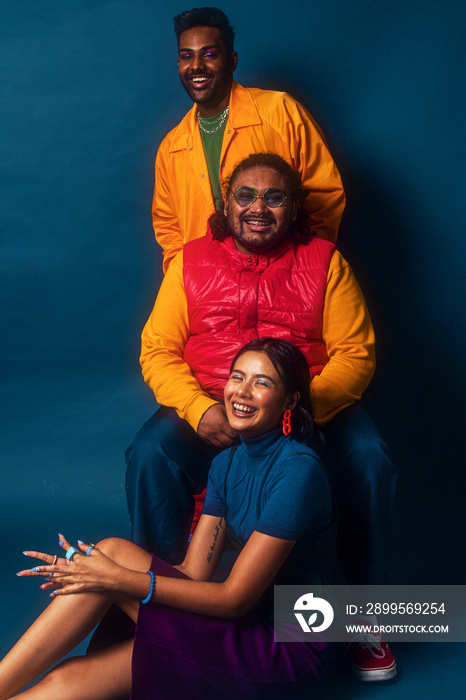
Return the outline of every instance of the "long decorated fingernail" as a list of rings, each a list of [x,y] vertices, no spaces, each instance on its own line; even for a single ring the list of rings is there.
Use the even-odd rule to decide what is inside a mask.
[[[39,572],[40,570],[41,569],[37,566],[32,568],[31,567],[31,571],[35,572]]]
[[[21,552],[24,554],[22,555],[28,556],[28,552],[26,551]]]
[[[17,572],[16,575],[17,576],[21,576],[21,572]]]
[[[78,539],[78,541],[77,539],[78,544],[83,545],[84,543],[83,541]]]

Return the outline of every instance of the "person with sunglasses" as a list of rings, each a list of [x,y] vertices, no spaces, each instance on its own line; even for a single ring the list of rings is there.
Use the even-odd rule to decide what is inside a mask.
[[[178,48],[178,69],[181,82],[194,105],[178,125],[169,132],[159,147],[155,164],[155,183],[152,214],[156,240],[164,251],[164,272],[186,241],[205,235],[207,218],[216,210],[223,208],[223,196],[220,183],[230,173],[237,162],[253,152],[276,151],[299,172],[305,193],[303,204],[310,218],[312,227],[318,236],[335,241],[345,204],[345,196],[340,177],[321,130],[307,110],[291,96],[284,92],[244,87],[232,79],[239,59],[234,47],[235,33],[226,14],[216,7],[202,7],[182,12],[173,19]]]
[[[239,437],[239,444],[220,455],[212,465],[204,511],[183,562],[175,568],[130,542],[116,538],[93,544],[79,542],[76,548],[59,535],[65,556],[59,557],[28,550],[25,554],[38,560],[38,565],[18,573],[22,577],[35,577],[54,600],[0,664],[0,700],[7,699],[70,650],[95,626],[112,602],[137,624],[134,636],[83,657],[68,658],[48,673],[37,685],[15,697],[54,700],[93,700],[129,697],[136,700],[161,697],[170,700],[188,697],[193,700],[247,698],[262,700],[309,697],[316,684],[324,675],[335,650],[318,634],[312,641],[296,643],[296,631],[275,621],[291,643],[275,642],[272,598],[273,586],[319,581],[318,538],[334,521],[334,509],[329,483],[319,457],[302,442],[313,433],[308,361],[293,342],[266,337],[247,344],[233,358],[224,391],[224,403],[230,425]],[[212,581],[226,546],[234,547],[238,557],[223,583]]]
[[[269,335],[295,342],[305,354],[310,371],[314,417],[325,438],[323,459],[334,480],[339,512],[339,547],[341,563],[350,584],[386,584],[388,531],[393,507],[396,473],[383,440],[359,400],[370,381],[375,367],[374,333],[367,307],[351,268],[332,243],[314,236],[302,206],[303,190],[300,176],[276,153],[254,153],[239,163],[225,185],[224,210],[211,216],[208,235],[187,243],[168,269],[142,336],[141,370],[160,407],[143,427],[127,452],[126,488],[134,541],[175,564],[184,558],[194,511],[193,494],[200,494],[206,486],[211,459],[237,439],[237,430],[229,423],[223,403],[223,392],[233,354],[247,341]],[[360,674],[370,681],[376,677],[374,656],[368,653],[367,666]]]

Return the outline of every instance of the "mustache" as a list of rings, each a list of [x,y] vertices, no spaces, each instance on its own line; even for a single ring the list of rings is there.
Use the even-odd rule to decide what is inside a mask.
[[[270,212],[259,214],[253,214],[250,212],[246,212],[240,215],[240,220],[245,221],[253,219],[256,220],[262,220],[269,223],[276,223],[276,219],[274,215]]]

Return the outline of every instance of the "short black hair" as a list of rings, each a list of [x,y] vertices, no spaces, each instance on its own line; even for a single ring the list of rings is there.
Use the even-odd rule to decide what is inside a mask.
[[[201,8],[195,8],[186,11],[174,17],[173,22],[178,44],[179,45],[181,35],[183,32],[196,27],[205,26],[213,27],[219,29],[220,35],[230,55],[234,52],[234,43],[235,33],[234,29],[231,25],[227,16],[223,11],[215,7],[203,7]]]
[[[304,191],[300,174],[278,154],[271,152],[264,153],[254,153],[237,163],[230,176],[223,181],[223,189],[227,198],[231,195],[237,177],[242,173],[254,168],[263,168],[272,169],[285,179],[293,202],[297,204],[297,215],[295,220],[291,222],[289,233],[289,239],[295,243],[306,244],[313,236],[308,218],[303,209]],[[219,211],[210,216],[209,223],[214,240],[222,240],[230,235],[230,231],[226,217]]]
[[[303,442],[310,438],[314,430],[314,422],[312,416],[312,408],[310,386],[310,373],[308,363],[304,354],[293,342],[283,339],[268,337],[263,337],[251,341],[241,348],[235,356],[231,364],[230,374],[233,370],[237,359],[246,352],[261,352],[267,355],[284,384],[286,397],[299,391],[300,396],[299,400],[291,415],[292,436],[296,439]]]

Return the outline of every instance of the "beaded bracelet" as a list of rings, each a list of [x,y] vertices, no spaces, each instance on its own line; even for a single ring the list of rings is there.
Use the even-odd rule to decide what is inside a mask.
[[[149,603],[152,597],[154,591],[155,585],[155,577],[154,573],[150,570],[146,573],[150,576],[151,580],[150,587],[147,597],[143,599],[142,598],[140,603],[145,604]]]

